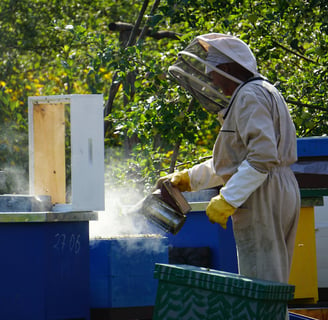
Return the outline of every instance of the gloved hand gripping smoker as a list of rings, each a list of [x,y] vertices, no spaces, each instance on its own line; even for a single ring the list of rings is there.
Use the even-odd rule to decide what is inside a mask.
[[[219,223],[225,230],[227,224],[228,218],[235,212],[236,208],[229,204],[224,198],[221,193],[219,195],[212,198],[206,210],[206,213],[212,223]],[[191,191],[191,183],[189,173],[187,169],[182,171],[173,173],[158,180],[156,185],[159,189],[164,184],[170,181],[173,187],[181,191]]]

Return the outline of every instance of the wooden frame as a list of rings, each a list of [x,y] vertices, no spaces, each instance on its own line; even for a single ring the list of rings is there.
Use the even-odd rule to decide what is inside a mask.
[[[103,108],[103,95],[72,95],[28,97],[29,117],[29,173],[30,193],[34,195],[51,195],[53,204],[66,210],[77,211],[104,210],[104,151]],[[66,172],[65,153],[65,124],[68,120],[70,122],[71,164],[71,204],[67,200]],[[70,120],[65,118],[65,105],[70,105]]]

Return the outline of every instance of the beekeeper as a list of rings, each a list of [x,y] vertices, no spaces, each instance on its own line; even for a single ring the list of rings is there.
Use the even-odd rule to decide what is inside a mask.
[[[231,216],[237,249],[239,273],[248,277],[288,283],[300,207],[300,198],[298,184],[290,167],[297,159],[295,129],[285,102],[278,90],[258,73],[256,59],[247,45],[236,37],[215,33],[198,36],[192,44],[198,46],[207,56],[203,59],[188,47],[181,55],[184,64],[189,63],[189,67],[183,69],[181,60],[177,68],[171,70],[179,82],[193,94],[206,106],[200,96],[205,92],[205,80],[200,80],[190,66],[189,57],[203,63],[204,77],[210,78],[212,87],[208,91],[209,103],[220,99],[213,98],[213,86],[219,93],[222,101],[217,103],[219,114],[224,121],[214,146],[212,158],[187,170],[176,172],[166,177],[182,191],[196,191],[221,185],[220,193],[210,200],[206,213],[210,221],[219,224],[225,229],[229,217]],[[229,101],[225,107],[222,102]]]

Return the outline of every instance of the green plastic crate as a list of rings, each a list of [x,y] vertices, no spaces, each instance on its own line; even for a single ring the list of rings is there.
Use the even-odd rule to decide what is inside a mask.
[[[159,281],[155,306],[153,320],[245,320],[281,320],[285,319],[287,310],[287,302],[293,298],[295,287],[287,284],[275,282],[265,281],[244,277],[236,274],[186,265],[156,264],[155,268],[154,275]]]

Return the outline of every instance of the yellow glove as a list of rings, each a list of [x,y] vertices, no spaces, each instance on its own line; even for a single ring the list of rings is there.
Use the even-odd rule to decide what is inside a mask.
[[[211,223],[219,223],[226,230],[228,218],[235,212],[236,208],[231,205],[227,202],[226,201],[222,195],[221,194],[217,196],[212,198],[208,206],[207,205],[206,213]]]
[[[191,191],[190,178],[188,172],[188,170],[184,170],[179,172],[173,173],[171,180],[171,184],[175,187],[177,187],[181,192],[190,191]]]
[[[156,183],[156,188],[161,188],[162,182],[169,179],[174,187],[176,187],[182,192],[187,191],[191,191],[190,179],[189,177],[188,170],[184,170],[182,171],[176,172],[163,177],[159,178]]]

